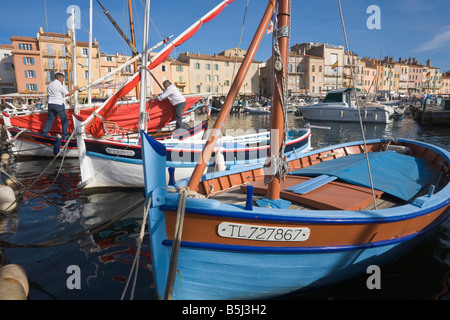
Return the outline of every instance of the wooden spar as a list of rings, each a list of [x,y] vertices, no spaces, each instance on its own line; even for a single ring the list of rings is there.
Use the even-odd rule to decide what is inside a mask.
[[[135,45],[132,44],[123,32],[109,13],[103,5],[97,0],[97,2],[102,8],[105,14],[111,22],[122,37],[131,49],[135,55],[138,55],[139,53],[135,46]]]
[[[116,29],[128,45],[132,51],[134,56],[140,55],[139,54],[139,53],[135,47],[136,46],[132,43],[130,41],[109,13],[101,3],[97,0],[97,1],[102,8],[104,12],[112,23]],[[155,81],[158,85],[161,90],[164,91],[164,89],[162,86],[150,71],[150,74]]]
[[[133,20],[132,7],[131,0],[128,0],[129,14],[130,25],[131,41],[134,46],[136,45],[135,40],[134,24]],[[136,92],[136,98],[138,99],[140,95],[139,92],[139,87],[137,84],[135,88]],[[137,61],[134,61],[134,72],[137,72]],[[133,52],[133,56],[134,58],[137,54]]]
[[[197,163],[188,185],[190,190],[196,191],[204,171],[206,167],[224,124],[231,110],[234,101],[237,96],[253,60],[260,43],[264,35],[273,14],[277,0],[269,0],[266,10],[255,34],[249,47],[246,55],[240,67],[222,108],[215,123],[209,138],[205,144],[202,152],[202,156]]]
[[[288,55],[289,36],[284,36],[277,39],[279,47],[283,68],[284,76],[280,72],[276,72],[277,82],[274,81],[274,90],[273,103],[271,115],[271,144],[270,155],[276,157],[278,156],[282,145],[284,126],[284,116],[282,106],[282,97],[280,97],[277,85],[282,85],[282,77],[287,78],[286,76]],[[279,0],[278,5],[277,26],[278,30],[284,27],[289,27],[290,9],[289,0]],[[267,196],[268,199],[277,200],[280,196],[280,181],[278,177],[274,176],[268,187]],[[283,90],[279,91],[283,94]],[[275,163],[270,164],[275,166]]]

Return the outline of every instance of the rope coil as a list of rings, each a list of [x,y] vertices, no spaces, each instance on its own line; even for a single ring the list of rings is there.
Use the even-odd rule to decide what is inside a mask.
[[[275,70],[281,74],[281,88],[277,77],[275,77],[276,87],[280,98],[284,121],[283,120],[284,126],[283,131],[282,144],[277,156],[268,157],[264,166],[264,181],[265,185],[269,184],[275,176],[280,180],[283,180],[285,176],[289,171],[289,167],[284,158],[284,152],[286,145],[288,127],[287,122],[287,107],[286,105],[287,89],[283,63],[279,63],[279,70]],[[274,31],[276,39],[273,46],[276,61],[281,61],[281,54],[278,43],[278,39],[284,37],[289,37],[290,31],[290,26],[284,26]]]

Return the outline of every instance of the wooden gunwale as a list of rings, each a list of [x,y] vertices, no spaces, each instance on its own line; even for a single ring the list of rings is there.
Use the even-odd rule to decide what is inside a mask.
[[[385,222],[363,223],[335,223],[331,221],[324,223],[297,223],[278,221],[271,221],[256,219],[241,219],[234,217],[229,217],[197,214],[186,212],[184,223],[182,239],[183,242],[237,246],[274,247],[299,248],[340,247],[356,246],[391,241],[420,234],[426,231],[433,222],[439,220],[440,215],[450,206],[448,205],[435,211],[409,219],[384,223]],[[305,241],[292,242],[264,241],[220,237],[217,231],[218,225],[223,222],[263,226],[270,228],[284,227],[293,228],[310,228],[310,237]],[[173,240],[174,229],[176,217],[176,211],[165,211],[167,240]]]

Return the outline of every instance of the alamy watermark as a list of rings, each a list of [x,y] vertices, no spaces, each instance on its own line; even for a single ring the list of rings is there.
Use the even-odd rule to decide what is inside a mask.
[[[67,278],[66,283],[67,288],[71,290],[76,289],[81,289],[81,271],[79,266],[75,265],[71,265],[67,267],[66,272],[66,273],[71,275]]]
[[[76,5],[69,5],[71,6],[67,7],[66,11],[69,15],[66,22],[67,27],[70,31],[72,28],[72,10],[73,10],[75,18],[75,29],[81,29],[81,8]]]
[[[370,265],[367,269],[366,273],[371,274],[367,279],[366,284],[368,289],[370,290],[377,289],[381,289],[381,270],[379,266],[375,265]]]
[[[367,8],[366,12],[367,14],[371,14],[368,18],[366,22],[366,24],[367,28],[371,30],[376,29],[381,29],[381,11],[379,6],[375,5],[371,5]]]

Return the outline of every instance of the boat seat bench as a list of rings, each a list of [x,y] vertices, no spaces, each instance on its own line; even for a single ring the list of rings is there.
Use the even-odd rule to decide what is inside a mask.
[[[289,191],[298,194],[305,194],[322,186],[328,183],[337,179],[337,177],[336,176],[332,176],[326,175],[324,174],[311,179],[306,181],[284,189],[285,191]]]
[[[315,209],[324,210],[362,210],[373,203],[373,197],[371,188],[355,185],[340,181],[326,181],[335,176],[322,177],[317,179],[305,176],[291,175],[286,175],[284,181],[281,181],[281,185],[280,198],[298,203]],[[264,180],[253,182],[254,190],[254,195],[266,196],[268,185],[264,185]],[[379,190],[374,190],[375,198],[378,199],[382,196],[384,192]],[[241,185],[241,192],[246,193],[246,187]],[[307,192],[303,192],[310,188],[312,189]],[[305,184],[312,180],[309,184]]]

